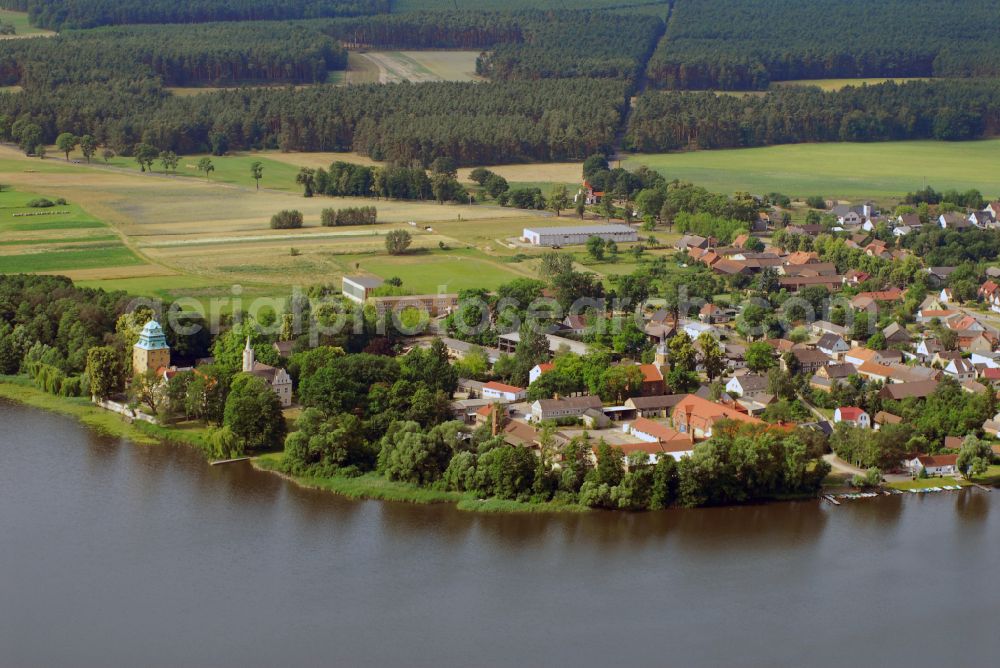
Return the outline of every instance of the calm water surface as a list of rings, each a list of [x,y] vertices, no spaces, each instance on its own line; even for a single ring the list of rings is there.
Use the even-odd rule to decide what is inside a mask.
[[[832,507],[815,502],[635,515],[594,513],[583,516],[480,516],[441,507],[351,501],[299,488],[243,465],[210,467],[185,447],[146,447],[94,435],[74,421],[0,401],[0,666],[272,666],[447,665],[890,666],[994,666],[1000,647],[1000,493],[968,492],[923,498],[895,497]]]

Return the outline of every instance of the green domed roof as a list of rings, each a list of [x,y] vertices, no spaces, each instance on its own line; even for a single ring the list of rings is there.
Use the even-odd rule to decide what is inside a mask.
[[[150,350],[167,349],[168,347],[163,330],[159,323],[154,320],[147,322],[140,334],[139,340],[136,346],[143,349]]]

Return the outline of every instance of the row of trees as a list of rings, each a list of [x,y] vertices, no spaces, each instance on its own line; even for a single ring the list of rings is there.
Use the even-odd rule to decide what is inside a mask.
[[[321,224],[328,227],[339,226],[364,225],[373,225],[377,223],[377,209],[373,206],[367,206],[363,207],[351,207],[336,209],[330,208],[324,209],[321,213]]]
[[[634,151],[652,152],[689,148],[727,148],[816,141],[874,141],[929,138],[947,140],[966,140],[1000,132],[1000,81],[952,81],[917,81],[898,84],[892,82],[825,92],[813,87],[781,87],[760,96],[729,96],[704,93],[651,92],[640,97],[627,129],[626,146]]]
[[[203,23],[211,21],[257,21],[267,19],[288,19],[369,14],[390,11],[390,0],[189,0],[179,3],[169,0],[1,0],[0,7],[28,12],[32,24],[55,30],[125,24],[185,23]]]
[[[126,86],[146,79],[152,85],[184,86],[210,84],[218,85],[246,83],[310,83],[325,82],[330,71],[347,68],[346,49],[311,23],[246,22],[159,26],[131,26],[66,32],[46,40],[9,40],[0,42],[0,81],[5,85],[20,85],[27,89],[51,90],[58,86],[103,82]]]
[[[649,63],[649,80],[660,87],[684,89],[765,90],[772,81],[823,78],[880,77],[945,77],[994,76],[1000,73],[999,39],[992,35],[972,40],[965,38],[1000,18],[991,0],[971,0],[960,4],[925,0],[851,0],[803,3],[796,0],[760,0],[751,4],[741,0],[675,0],[667,33]],[[871,39],[851,39],[863,27],[873,28],[879,37]]]
[[[27,89],[15,94],[0,94],[0,114],[10,123],[23,120],[38,128],[41,142],[52,142],[59,133],[88,134],[120,155],[128,155],[136,144],[145,143],[179,154],[257,148],[281,148],[289,150],[355,150],[374,159],[429,165],[439,156],[450,156],[458,164],[490,164],[531,159],[546,160],[580,159],[612,146],[625,99],[625,82],[576,78],[533,82],[465,83],[445,82],[410,85],[319,86],[302,90],[276,89],[243,89],[186,97],[165,96],[155,83],[110,85],[94,82],[51,90]]]

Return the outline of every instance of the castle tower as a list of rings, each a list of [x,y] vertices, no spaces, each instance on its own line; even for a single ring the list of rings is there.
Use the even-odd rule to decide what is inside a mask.
[[[132,362],[133,374],[143,374],[149,370],[156,370],[162,367],[170,367],[170,350],[161,327],[155,320],[148,321],[140,334],[139,341],[134,345]]]
[[[254,370],[255,362],[255,355],[250,343],[250,337],[247,337],[246,344],[243,353],[243,357],[242,372],[249,373]]]

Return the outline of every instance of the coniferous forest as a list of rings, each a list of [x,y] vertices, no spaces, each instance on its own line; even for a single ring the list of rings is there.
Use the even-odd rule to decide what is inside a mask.
[[[442,155],[463,164],[582,158],[595,152],[725,148],[808,141],[876,141],[922,138],[961,140],[993,135],[998,132],[1000,52],[994,32],[1000,8],[987,0],[953,3],[936,0],[754,0],[677,0],[672,4],[626,3],[616,9],[572,9],[573,3],[542,9],[503,11],[448,10],[396,13],[388,0],[209,1],[124,3],[107,0],[0,0],[0,5],[29,11],[35,24],[62,30],[57,37],[0,41],[0,86],[18,86],[17,92],[0,92],[0,140],[17,140],[16,129],[31,126],[42,142],[51,143],[59,133],[88,134],[121,155],[129,155],[138,142],[179,153],[229,149],[354,150],[377,159],[429,163]],[[485,82],[341,85],[325,84],[348,64],[348,50],[455,49],[478,51],[475,68]],[[659,89],[767,89],[773,81],[814,77],[932,77],[931,81],[871,85],[828,92],[802,87],[770,88],[765,94],[743,97]],[[170,94],[172,86],[246,87],[185,98]],[[310,84],[307,89],[253,87]]]

